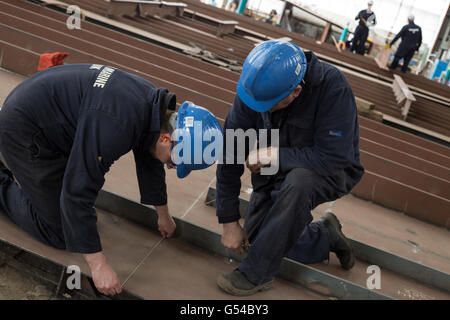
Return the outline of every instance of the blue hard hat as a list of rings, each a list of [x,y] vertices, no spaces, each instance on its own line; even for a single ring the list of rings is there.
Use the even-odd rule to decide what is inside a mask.
[[[298,86],[306,73],[307,65],[306,57],[301,49],[293,43],[283,40],[270,40],[261,43],[252,50],[245,60],[237,88],[237,93],[240,99],[250,108],[258,112],[263,112],[267,111],[273,107],[279,102],[291,94],[294,89]]]
[[[187,101],[180,106],[177,114],[176,127],[176,141],[172,153],[172,161],[177,165],[177,174],[178,178],[184,178],[193,170],[200,170],[208,167],[215,163],[221,154],[223,149],[223,131],[217,119],[210,111],[191,102]],[[174,152],[179,154],[174,156]],[[188,152],[191,154],[184,154]]]

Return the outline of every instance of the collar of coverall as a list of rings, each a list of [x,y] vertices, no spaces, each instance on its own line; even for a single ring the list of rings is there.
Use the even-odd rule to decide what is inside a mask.
[[[305,55],[307,62],[307,70],[304,79],[306,86],[314,87],[320,85],[324,79],[322,63],[318,60],[315,54],[311,51],[307,51],[306,50]]]
[[[167,110],[171,110],[175,111],[176,105],[176,95],[170,92],[164,88],[160,88],[156,90],[155,89],[153,98],[149,105],[152,108],[150,118],[151,116],[149,127],[146,136],[142,145],[145,150],[149,150],[155,145],[158,138],[160,134],[160,132],[165,116]]]

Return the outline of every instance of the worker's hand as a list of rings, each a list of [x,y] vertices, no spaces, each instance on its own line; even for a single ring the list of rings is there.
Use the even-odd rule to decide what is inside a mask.
[[[223,224],[223,231],[221,241],[226,248],[230,249],[239,254],[242,254],[246,250],[247,250],[249,245],[247,236],[243,229],[238,221],[227,223]]]
[[[176,225],[173,219],[170,215],[161,215],[163,216],[158,216],[158,229],[161,234],[164,238],[170,238],[174,234],[176,227]]]
[[[274,147],[269,147],[265,148],[254,150],[250,153],[246,161],[246,165],[249,170],[253,173],[260,173],[262,167],[269,167],[278,163],[277,159],[278,157],[278,148]]]
[[[169,238],[174,234],[176,227],[176,225],[172,217],[170,216],[167,205],[162,205],[164,206],[156,206],[156,208],[158,216],[158,229],[161,234],[164,238]]]
[[[96,287],[99,292],[105,295],[111,295],[120,294],[122,290],[119,279],[118,279],[117,275],[107,262],[103,252],[97,252],[99,253],[88,254],[84,254],[84,257],[90,268],[93,281]]]
[[[176,166],[172,161],[170,161],[166,163],[166,167],[169,169],[173,169],[177,167]]]

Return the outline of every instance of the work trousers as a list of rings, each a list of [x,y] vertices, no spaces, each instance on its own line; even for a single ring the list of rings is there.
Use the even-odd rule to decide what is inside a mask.
[[[400,55],[396,53],[393,61],[390,68],[393,69],[394,69],[397,67],[400,60],[401,59],[403,59],[403,65],[401,69],[402,72],[405,73],[408,71],[408,67],[410,62],[414,55],[415,51],[415,49],[414,48],[407,51],[402,55]]]
[[[260,192],[253,192],[245,220],[244,229],[249,239],[250,245],[247,256],[239,266],[239,270],[244,273],[252,283],[259,284],[270,281],[279,269],[283,258],[287,257],[305,264],[317,263],[328,259],[330,250],[328,232],[322,221],[311,223],[313,219],[310,211],[321,203],[333,201],[350,191],[344,171],[332,176],[321,176],[307,169],[301,168],[296,168],[277,178],[273,184],[271,191],[266,193]]]
[[[12,106],[4,105],[0,112],[0,151],[4,161],[11,171],[3,167],[0,171],[0,210],[17,225],[38,240],[47,245],[60,249],[65,249],[65,245],[60,215],[60,196],[67,159],[64,155],[49,148],[48,144],[40,128],[37,127],[23,115],[19,109]],[[10,176],[12,172],[17,182]]]

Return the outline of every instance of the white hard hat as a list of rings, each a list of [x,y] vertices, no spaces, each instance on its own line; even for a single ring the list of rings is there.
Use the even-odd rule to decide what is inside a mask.
[[[368,5],[372,6],[373,5],[373,1],[371,0],[369,0],[368,3]]]
[[[414,21],[415,18],[413,14],[411,14],[408,16],[408,20]]]

